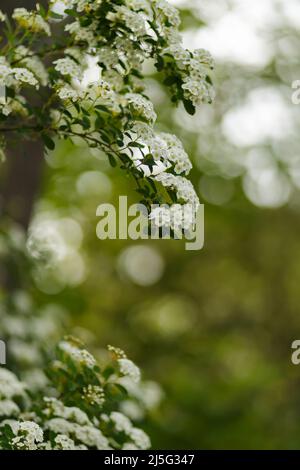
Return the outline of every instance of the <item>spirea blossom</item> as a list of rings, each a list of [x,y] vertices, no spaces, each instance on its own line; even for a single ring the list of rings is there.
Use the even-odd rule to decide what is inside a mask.
[[[12,18],[23,28],[31,31],[34,33],[43,33],[50,37],[51,34],[50,27],[46,21],[37,13],[32,11],[29,11],[24,8],[16,8],[13,13]]]
[[[4,368],[0,368],[0,399],[5,398],[9,399],[15,397],[24,395],[25,385],[19,381],[13,373],[8,370]]]
[[[122,358],[117,360],[120,368],[121,375],[122,374],[129,377],[135,382],[139,382],[140,378],[140,370],[131,360]]]
[[[82,77],[82,73],[81,68],[77,65],[75,61],[68,57],[64,57],[66,58],[59,59],[53,62],[55,66],[55,69],[63,75],[67,75],[73,77],[79,78]]]
[[[70,342],[66,341],[62,341],[59,345],[60,350],[71,358],[74,362],[78,364],[89,368],[93,368],[96,364],[95,358],[86,350],[85,349],[81,349],[75,346]]]
[[[37,88],[39,88],[39,83],[32,72],[26,68],[15,68],[11,70],[14,76],[17,81],[31,85]]]
[[[43,442],[43,432],[39,425],[33,422],[25,421],[18,424],[17,432],[17,436],[12,439],[12,444],[16,449],[21,450],[37,450],[38,447],[37,444]]]

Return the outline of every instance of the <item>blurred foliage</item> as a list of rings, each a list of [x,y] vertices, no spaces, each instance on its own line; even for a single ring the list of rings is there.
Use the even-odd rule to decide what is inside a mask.
[[[187,252],[180,241],[150,241],[139,243],[127,240],[99,241],[96,237],[96,207],[103,202],[118,202],[119,195],[128,194],[132,202],[139,200],[130,183],[115,169],[111,169],[104,155],[65,143],[47,157],[48,164],[42,194],[36,205],[36,215],[32,227],[42,219],[57,226],[68,219],[70,229],[61,235],[60,243],[69,247],[70,251],[47,267],[38,256],[32,271],[35,282],[28,289],[41,302],[48,297],[72,313],[72,322],[77,328],[94,332],[88,339],[95,345],[112,343],[124,349],[145,370],[145,375],[161,384],[166,398],[158,411],[152,411],[147,427],[154,448],[299,449],[300,427],[299,370],[290,362],[291,344],[300,331],[299,305],[300,301],[299,180],[299,108],[291,104],[291,82],[300,77],[298,48],[299,32],[282,14],[280,23],[273,24],[260,34],[271,44],[272,53],[263,63],[255,66],[228,60],[219,61],[215,79],[218,95],[213,107],[203,106],[192,119],[184,116],[181,108],[171,108],[155,75],[149,74],[149,93],[155,102],[161,129],[171,131],[180,136],[194,163],[192,177],[205,205],[206,242],[203,251]],[[209,24],[210,20],[205,14],[206,2],[192,2],[193,15],[184,10],[184,26],[191,29],[186,36],[191,38],[200,24]],[[278,117],[271,104],[279,103],[284,112]],[[253,94],[258,91],[254,101],[267,106],[263,108],[253,106]],[[229,114],[243,107],[245,114]],[[224,13],[232,3],[223,1]],[[255,132],[248,125],[258,122]]]

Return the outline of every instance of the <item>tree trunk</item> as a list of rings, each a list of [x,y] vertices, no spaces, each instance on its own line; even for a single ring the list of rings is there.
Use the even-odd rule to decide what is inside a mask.
[[[0,192],[0,219],[3,220],[7,217],[20,225],[26,231],[29,225],[35,201],[40,189],[41,179],[44,165],[43,146],[40,141],[21,141],[19,136],[15,141],[11,135],[7,142],[7,158],[5,163],[1,165]],[[35,9],[36,0],[10,0],[1,3],[0,7],[2,11],[10,16],[14,8],[23,7],[29,9]],[[0,285],[10,289],[17,286],[16,279],[12,280],[7,268],[0,262]],[[48,1],[39,1],[43,6],[47,5]]]

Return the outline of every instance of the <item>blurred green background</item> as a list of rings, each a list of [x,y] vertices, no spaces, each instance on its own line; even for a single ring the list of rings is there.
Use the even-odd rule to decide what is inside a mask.
[[[299,131],[300,107],[292,104],[292,82],[300,77],[299,35],[300,5],[298,1],[268,0],[195,0],[171,2],[181,7],[185,45],[208,48],[217,61],[214,79],[217,95],[215,103],[201,108],[194,117],[187,116],[182,108],[173,109],[157,76],[148,71],[147,90],[155,104],[159,129],[180,135],[193,161],[192,179],[205,206],[205,245],[202,251],[185,251],[183,242],[176,241],[154,241],[136,242],[128,240],[101,241],[96,238],[96,207],[103,202],[117,203],[119,195],[129,195],[131,202],[139,201],[132,182],[119,170],[110,168],[104,155],[65,143],[47,156],[41,193],[36,205],[31,230],[41,225],[46,232],[60,233],[52,238],[54,258],[52,263],[34,268],[28,289],[39,301],[56,302],[71,312],[74,326],[93,331],[88,340],[96,345],[113,344],[122,348],[142,369],[146,378],[156,381],[162,388],[164,397],[161,406],[151,413],[146,425],[155,449],[288,449],[300,447],[300,369],[291,364],[291,342],[300,337],[300,144]]]

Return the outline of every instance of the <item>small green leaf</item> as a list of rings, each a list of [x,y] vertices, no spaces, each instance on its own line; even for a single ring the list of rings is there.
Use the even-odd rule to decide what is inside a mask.
[[[112,167],[116,167],[117,165],[116,159],[111,155],[109,153],[108,157],[110,164]]]
[[[42,133],[41,137],[46,147],[50,150],[54,150],[55,148],[55,143],[52,138],[48,135],[44,133]]]
[[[185,109],[186,110],[188,114],[193,115],[195,114],[196,110],[196,109],[192,102],[188,100],[184,100],[183,102]]]

